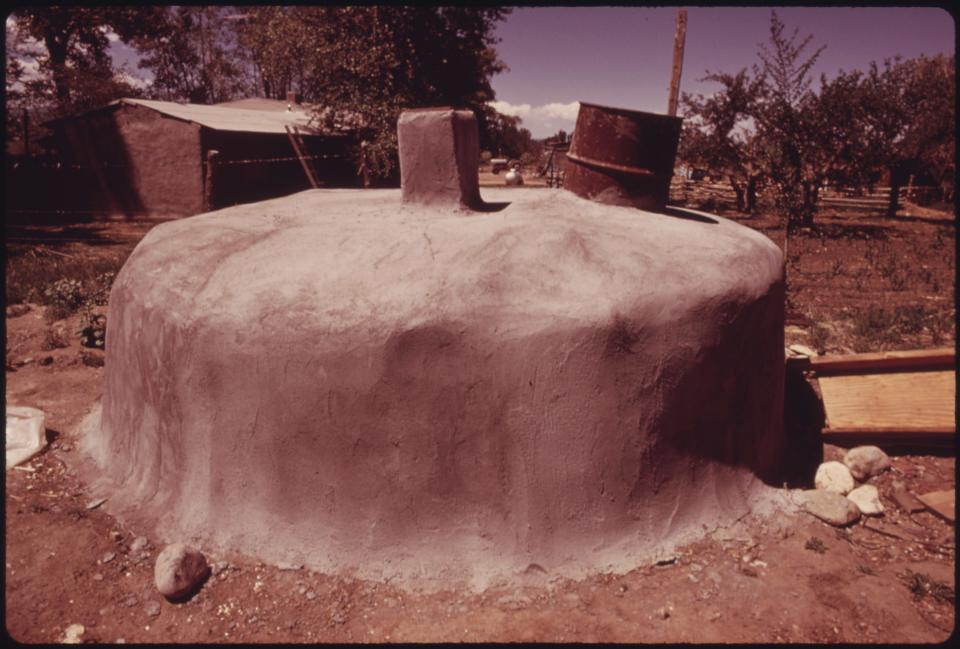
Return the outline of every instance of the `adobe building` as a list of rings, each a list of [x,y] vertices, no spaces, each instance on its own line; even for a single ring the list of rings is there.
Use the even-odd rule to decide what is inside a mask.
[[[309,127],[309,114],[296,104],[266,99],[244,100],[217,105],[202,105],[124,98],[91,111],[47,122],[45,126],[53,131],[48,143],[57,151],[62,169],[47,181],[57,185],[62,209],[134,216],[187,216],[214,209],[286,195],[312,187],[285,127],[295,127],[301,135],[302,150],[320,187],[350,187],[358,184],[353,135],[349,131],[325,132]],[[215,151],[213,169],[207,167],[210,151]]]

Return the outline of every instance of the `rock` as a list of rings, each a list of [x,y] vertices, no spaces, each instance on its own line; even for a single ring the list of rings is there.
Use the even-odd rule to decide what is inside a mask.
[[[818,468],[814,480],[816,489],[834,492],[841,494],[846,494],[855,487],[855,482],[848,467],[841,462],[829,461],[821,464]]]
[[[876,446],[861,446],[848,450],[843,459],[843,463],[849,468],[850,472],[855,479],[862,481],[879,474],[891,466],[890,460],[886,453]]]
[[[836,492],[819,489],[803,491],[803,510],[832,525],[843,526],[853,523],[860,518],[860,512],[857,505],[841,494]]]
[[[872,485],[864,484],[847,494],[847,498],[856,504],[862,514],[869,515],[879,515],[883,513],[884,507],[880,501],[878,489]]]
[[[133,607],[138,603],[138,599],[136,596],[131,594],[121,602],[128,607]]]
[[[81,624],[70,624],[65,630],[62,643],[67,644],[78,644],[82,641],[81,637],[85,631],[85,627]]]
[[[11,304],[6,307],[6,317],[13,318],[21,316],[25,314],[31,310],[31,307],[27,304]]]
[[[656,611],[655,615],[659,618],[664,620],[668,619],[671,615],[670,607],[662,607]]]
[[[117,555],[113,552],[107,552],[101,559],[101,563],[105,564],[111,562],[116,556]]]
[[[146,537],[141,536],[134,539],[131,543],[129,547],[130,551],[134,553],[138,552],[146,548],[149,543]]]
[[[817,352],[808,347],[801,344],[792,344],[787,347],[787,349],[798,354],[802,356],[814,357],[818,356]]]
[[[212,575],[218,575],[225,571],[229,566],[229,562],[225,561],[219,561],[213,565],[212,570]]]
[[[155,584],[159,592],[168,598],[176,598],[186,595],[204,579],[208,576],[210,570],[204,555],[196,549],[178,543],[167,546],[157,557],[154,574]]]
[[[108,499],[104,498],[99,498],[92,501],[86,505],[86,510],[91,510],[95,509],[103,504]]]
[[[159,616],[161,612],[161,606],[158,602],[154,601],[149,601],[144,607],[144,611],[148,616],[153,617]]]
[[[312,591],[307,591],[305,595],[306,599],[311,600],[312,600],[316,598],[316,594],[315,592],[311,590]]]

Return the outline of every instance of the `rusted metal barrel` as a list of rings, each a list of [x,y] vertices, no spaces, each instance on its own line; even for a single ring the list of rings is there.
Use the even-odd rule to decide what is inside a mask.
[[[563,187],[584,198],[607,204],[630,206],[646,209],[662,209],[666,205],[681,128],[682,118],[604,106],[581,102],[570,150],[567,155],[569,162]]]

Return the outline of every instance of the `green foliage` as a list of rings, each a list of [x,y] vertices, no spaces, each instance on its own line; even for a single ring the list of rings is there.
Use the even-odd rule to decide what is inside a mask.
[[[60,320],[77,311],[84,302],[84,298],[81,281],[64,278],[51,283],[43,292],[43,303],[48,305],[48,318],[52,320]]]
[[[192,103],[207,104],[224,102],[246,93],[250,88],[247,72],[242,65],[237,42],[236,32],[230,18],[235,15],[233,8],[216,6],[174,6],[158,8],[149,31],[131,40],[143,57],[139,67],[150,69],[154,73],[153,90],[162,98],[168,100],[184,100]]]
[[[301,86],[305,99],[317,103],[315,118],[324,127],[351,126],[359,129],[368,144],[363,148],[366,168],[374,177],[390,177],[397,168],[396,121],[402,109],[444,105],[475,110],[483,135],[495,116],[487,103],[495,97],[489,79],[505,68],[494,51],[493,25],[510,11],[494,7],[396,6],[305,6],[284,14],[288,20],[300,22],[304,42],[310,45]],[[272,69],[271,50],[264,49],[260,69]],[[285,69],[289,54],[281,50],[276,68]]]
[[[86,311],[84,320],[85,324],[79,333],[80,335],[81,344],[86,347],[101,349],[105,348],[107,316],[103,314],[98,314],[91,311]]]

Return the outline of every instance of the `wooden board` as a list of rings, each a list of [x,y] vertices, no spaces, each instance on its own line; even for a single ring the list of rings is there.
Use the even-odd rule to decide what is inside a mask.
[[[926,350],[894,351],[843,355],[832,355],[809,357],[796,357],[788,359],[788,363],[797,368],[813,370],[820,376],[842,373],[898,370],[899,371],[939,369],[951,369],[955,367],[955,350],[951,347]]]
[[[927,493],[919,496],[918,499],[932,511],[952,523],[955,521],[955,489]]]
[[[946,430],[955,429],[955,371],[896,372],[826,376],[817,376],[824,404],[828,427],[832,429],[871,427],[892,430],[899,428],[914,430],[923,429]]]

